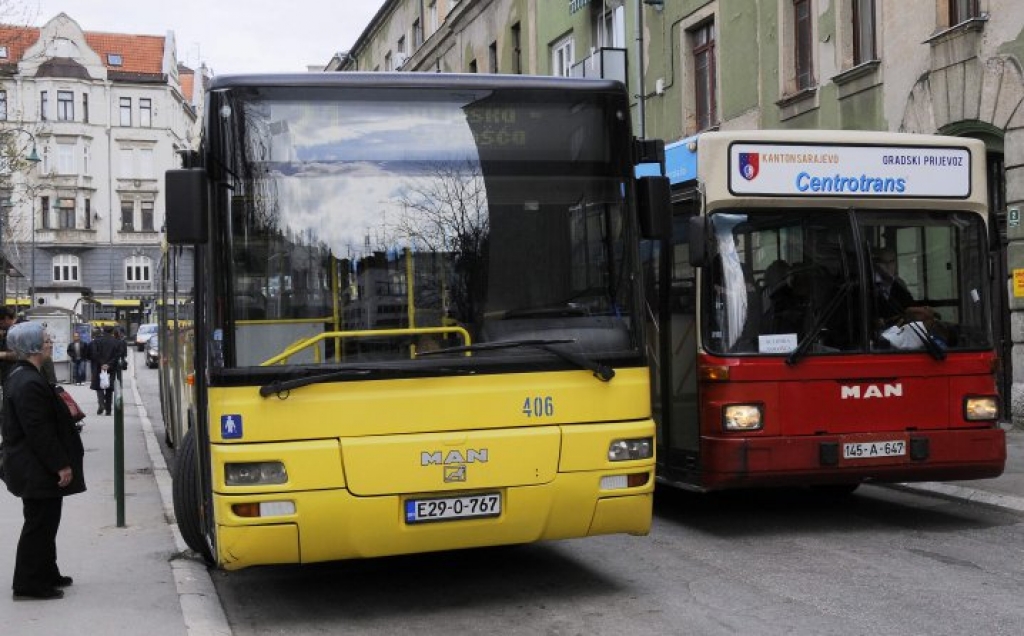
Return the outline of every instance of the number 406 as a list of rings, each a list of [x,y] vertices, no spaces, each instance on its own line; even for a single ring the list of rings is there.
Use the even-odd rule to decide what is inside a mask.
[[[552,396],[537,396],[535,397],[527,397],[524,401],[522,411],[527,417],[549,417],[554,415],[554,405]]]

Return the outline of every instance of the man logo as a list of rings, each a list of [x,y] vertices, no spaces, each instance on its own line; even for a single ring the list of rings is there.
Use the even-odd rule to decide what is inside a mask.
[[[903,396],[903,388],[901,383],[893,383],[880,385],[871,384],[862,386],[860,385],[845,385],[841,387],[841,399],[865,399],[888,398],[892,397],[897,398]]]
[[[475,463],[487,463],[488,459],[488,449],[467,449],[464,455],[461,450],[452,450],[445,453],[440,451],[428,452],[421,452],[421,466],[466,464]]]
[[[756,178],[759,173],[759,153],[739,153],[739,167],[741,175],[747,180],[751,181]]]

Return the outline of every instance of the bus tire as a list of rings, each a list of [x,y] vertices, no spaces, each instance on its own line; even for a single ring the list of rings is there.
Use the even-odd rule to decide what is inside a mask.
[[[186,544],[209,564],[213,564],[214,560],[203,531],[202,516],[203,501],[200,491],[195,433],[192,427],[185,434],[179,449],[172,490],[174,513],[178,527]]]

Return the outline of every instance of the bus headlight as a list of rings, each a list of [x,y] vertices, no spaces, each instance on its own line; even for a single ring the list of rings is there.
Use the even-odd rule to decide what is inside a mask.
[[[992,396],[982,396],[978,397],[966,397],[964,401],[964,415],[966,420],[971,421],[976,421],[995,420],[998,416],[998,408],[996,398]]]
[[[608,460],[613,462],[646,459],[653,457],[653,447],[652,438],[621,439],[612,441],[608,450]]]
[[[763,427],[763,407],[759,404],[734,404],[723,407],[723,426],[726,431],[747,431],[758,430]]]
[[[280,484],[286,483],[288,479],[287,472],[283,463],[278,461],[265,462],[225,463],[225,483],[229,486]]]

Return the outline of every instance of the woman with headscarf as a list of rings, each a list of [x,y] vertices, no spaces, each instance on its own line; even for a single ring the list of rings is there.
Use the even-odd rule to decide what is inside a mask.
[[[63,598],[63,588],[72,585],[72,578],[61,574],[57,564],[56,537],[61,520],[63,496],[84,492],[86,488],[82,469],[84,450],[79,434],[69,414],[61,406],[53,388],[42,373],[45,360],[52,355],[52,341],[39,322],[24,322],[11,327],[7,336],[7,346],[17,354],[18,360],[7,376],[3,404],[3,424],[5,480],[9,491],[22,499],[24,522],[17,549],[13,584],[14,600],[45,600]]]

